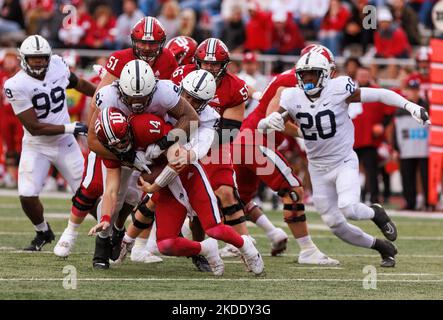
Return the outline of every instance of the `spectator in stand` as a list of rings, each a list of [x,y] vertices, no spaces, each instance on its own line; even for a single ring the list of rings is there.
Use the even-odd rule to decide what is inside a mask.
[[[347,58],[344,64],[344,74],[350,77],[352,78],[350,79],[356,80],[356,76],[358,69],[362,67],[362,66],[358,58],[356,57],[351,57]]]
[[[428,128],[417,124],[417,122],[410,121],[411,117],[407,117],[404,109],[397,109],[395,113],[395,142],[394,147],[397,152],[396,157],[400,159],[400,171],[402,179],[403,193],[406,203],[404,210],[415,210],[417,202],[417,170],[420,174],[426,210],[428,207],[428,151],[428,138],[429,132]],[[428,104],[420,98],[420,78],[412,74],[406,81],[404,93],[406,98],[410,101],[418,104],[428,109]]]
[[[411,51],[411,47],[407,37],[403,29],[393,23],[393,17],[390,11],[386,8],[381,8],[377,10],[378,28],[374,35],[374,43],[376,50],[376,57],[381,58],[408,58]]]
[[[246,110],[245,117],[251,113],[255,108],[258,104],[258,101],[261,97],[262,92],[264,91],[269,82],[269,77],[262,74],[259,70],[260,65],[258,63],[256,54],[252,52],[246,52],[243,54],[242,65],[242,69],[238,76],[241,79],[245,81],[248,87],[249,99],[246,105]]]
[[[294,55],[299,55],[302,48],[305,46],[304,39],[298,27],[294,21],[291,14],[287,13],[283,11],[277,11],[272,14],[272,19],[273,23],[271,49],[265,52],[269,54]]]
[[[54,0],[27,0],[25,6],[25,24],[27,28],[27,34],[36,34],[42,22],[50,19],[53,14],[54,10]]]
[[[389,6],[393,15],[395,22],[402,27],[406,34],[411,45],[419,45],[421,42],[420,36],[418,28],[418,17],[415,11],[408,5],[407,5],[405,0],[389,0]]]
[[[115,31],[116,19],[112,12],[111,8],[106,5],[99,5],[95,10],[93,16],[93,21],[90,29],[88,30],[85,41],[86,45],[90,48],[97,49],[111,49],[115,48]]]
[[[15,188],[17,185],[18,167],[21,149],[21,145],[23,134],[23,129],[21,123],[15,115],[11,106],[8,102],[5,95],[3,93],[0,97],[0,135],[2,139],[0,139],[0,144],[4,144],[5,161],[6,173],[3,180],[5,187]],[[3,92],[4,82],[20,70],[20,61],[15,51],[7,51],[2,53],[2,57],[0,57],[0,92]],[[4,155],[0,154],[0,158]]]
[[[303,34],[307,40],[316,40],[320,27],[322,20],[328,11],[329,7],[330,0],[298,0],[298,3],[296,7],[296,16],[297,22],[302,31],[302,35]]]
[[[84,0],[73,0],[71,4],[75,6],[77,15],[75,19],[71,18],[67,19],[62,25],[58,32],[58,37],[63,43],[65,47],[86,47],[85,39],[86,35],[92,24],[92,18],[88,11],[87,7]]]
[[[258,51],[265,52],[271,49],[272,33],[272,29],[273,25],[271,16],[270,12],[263,11],[258,3],[259,2],[251,1],[248,4],[249,20],[246,25],[246,40],[244,45],[244,49],[250,51]]]
[[[15,46],[15,43],[19,42],[24,39],[25,35],[24,29],[25,29],[24,19],[22,9],[20,4],[20,0],[5,0],[0,7],[0,44],[8,46]]]
[[[197,23],[197,18],[196,14],[194,10],[189,8],[190,9],[185,9],[181,11],[180,16],[179,32],[178,33],[179,36],[188,36],[192,38],[198,42],[196,43],[201,43],[205,39],[203,33],[203,32],[200,28]]]
[[[179,15],[180,11],[180,8],[176,0],[170,0],[163,4],[160,16],[158,16],[158,19],[163,26],[165,30],[166,36],[166,42],[178,35],[180,24],[180,19]]]
[[[246,38],[245,31],[245,26],[242,19],[242,9],[240,5],[236,6],[231,6],[232,10],[230,16],[224,21],[222,30],[221,35],[221,40],[225,43],[228,48],[230,52],[240,51]]]
[[[420,97],[425,100],[429,103],[431,85],[430,78],[430,48],[423,46],[418,49],[415,56],[416,67],[416,71],[414,74],[418,76],[421,82],[420,89]]]
[[[138,21],[144,17],[143,12],[137,8],[137,0],[124,0],[123,5],[123,12],[118,18],[116,24],[116,49],[118,50],[132,46],[130,35],[132,28]]]
[[[365,202],[366,191],[370,192],[370,203],[379,203],[378,170],[378,160],[377,149],[383,140],[385,128],[389,122],[390,118],[388,107],[378,102],[373,103],[353,103],[349,105],[349,113],[355,128],[355,134],[354,149],[357,154],[365,176],[365,186],[362,191],[362,201]],[[376,88],[378,87],[373,80],[369,69],[365,67],[361,67],[357,70],[356,77],[356,81],[360,87],[369,87]]]
[[[324,18],[321,25],[320,30],[318,37],[322,45],[323,45],[330,49],[335,56],[341,55],[343,36],[344,29],[349,18],[350,14],[346,7],[342,4],[340,0],[331,0],[329,9]]]
[[[361,46],[362,53],[366,52],[369,44],[373,43],[373,39],[374,29],[370,28],[363,28],[362,24],[363,20],[367,15],[363,13],[364,8],[369,4],[369,0],[354,0],[350,1],[351,11],[350,17],[346,23],[344,30],[344,39],[343,44],[345,48],[352,44],[356,44]]]

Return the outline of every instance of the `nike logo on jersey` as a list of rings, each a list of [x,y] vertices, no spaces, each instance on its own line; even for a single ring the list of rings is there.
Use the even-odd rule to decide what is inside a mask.
[[[68,147],[71,147],[73,145],[73,141],[72,143],[68,144]]]
[[[328,103],[323,103],[323,106],[325,106],[329,105],[329,101]]]
[[[352,159],[347,159],[349,160],[345,160],[344,163],[346,163],[350,161]]]

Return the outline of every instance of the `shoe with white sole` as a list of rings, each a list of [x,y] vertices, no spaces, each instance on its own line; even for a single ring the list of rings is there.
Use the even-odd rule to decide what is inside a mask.
[[[240,257],[241,255],[240,251],[234,246],[230,244],[226,244],[220,251],[220,256],[223,258],[229,258]]]
[[[273,230],[269,236],[271,239],[271,256],[276,256],[280,254],[285,251],[287,247],[288,235],[281,228],[277,228]]]
[[[123,240],[121,243],[120,248],[120,252],[118,258],[113,262],[116,264],[121,264],[126,259],[127,255],[127,254],[131,252],[135,242],[127,242]]]
[[[54,248],[54,254],[59,257],[65,258],[69,256],[71,252],[76,240],[78,236],[78,232],[69,230],[66,228]]]
[[[264,272],[264,263],[260,254],[256,248],[250,236],[246,235],[242,235],[244,242],[243,246],[239,249],[242,254],[242,259],[246,266],[248,271],[252,271],[254,274],[259,275]]]
[[[164,260],[160,257],[155,255],[148,251],[147,251],[145,246],[137,247],[139,246],[134,246],[131,251],[131,261],[135,262],[146,263],[156,263],[161,262]]]
[[[207,249],[208,252],[204,254],[204,256],[208,262],[212,271],[215,276],[222,276],[224,273],[224,263],[220,256],[218,248],[218,244],[216,239],[211,238],[206,239],[202,242],[205,242],[205,247],[209,248]]]
[[[337,260],[330,258],[319,250],[318,248],[314,248],[312,249],[304,250],[300,252],[298,259],[298,263],[301,264],[322,265],[324,265],[335,266],[340,264],[341,263]]]

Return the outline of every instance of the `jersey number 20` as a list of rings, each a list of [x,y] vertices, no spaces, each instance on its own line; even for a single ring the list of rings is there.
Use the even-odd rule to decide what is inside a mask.
[[[310,134],[305,131],[312,128],[315,124],[318,134],[321,139],[326,139],[330,138],[334,136],[336,132],[336,126],[335,117],[334,113],[330,110],[325,110],[318,113],[314,117],[309,113],[297,113],[296,117],[300,120],[300,128],[303,134],[305,140],[313,140],[313,141],[317,140],[317,133],[312,133]],[[329,133],[324,131],[326,131],[321,124],[328,119],[329,117],[330,127]],[[306,123],[303,119],[307,119]]]

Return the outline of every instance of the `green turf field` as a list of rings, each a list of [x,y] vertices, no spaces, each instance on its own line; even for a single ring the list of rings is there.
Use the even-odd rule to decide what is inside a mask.
[[[336,238],[327,230],[316,213],[308,213],[312,237],[319,248],[342,263],[337,267],[319,267],[296,264],[298,248],[295,240],[291,239],[286,253],[280,257],[269,257],[270,246],[263,231],[252,225],[250,231],[257,241],[259,250],[263,253],[265,264],[265,275],[257,277],[244,271],[244,266],[238,259],[225,259],[225,276],[216,279],[212,274],[198,272],[188,258],[165,257],[161,264],[136,264],[127,259],[124,264],[105,271],[93,270],[91,262],[94,240],[86,235],[94,221],[88,219],[80,229],[80,235],[73,254],[66,260],[55,257],[51,252],[55,243],[45,246],[43,252],[27,253],[20,251],[34,236],[33,227],[21,210],[18,199],[13,197],[0,197],[0,299],[252,299],[443,299],[443,219],[405,218],[395,218],[399,230],[397,266],[391,270],[378,267],[380,259],[376,252],[349,246]],[[70,204],[69,200],[57,199],[43,199],[48,220],[58,239],[66,225]],[[77,272],[77,289],[63,289],[63,279],[68,275],[63,273],[63,268],[69,265],[75,267]],[[364,289],[364,277],[369,276],[362,271],[366,265],[376,265],[376,289]],[[356,224],[378,237],[382,235],[370,221]],[[268,212],[270,219],[288,232],[279,212]],[[365,282],[371,284],[375,274],[370,274],[371,278]]]

